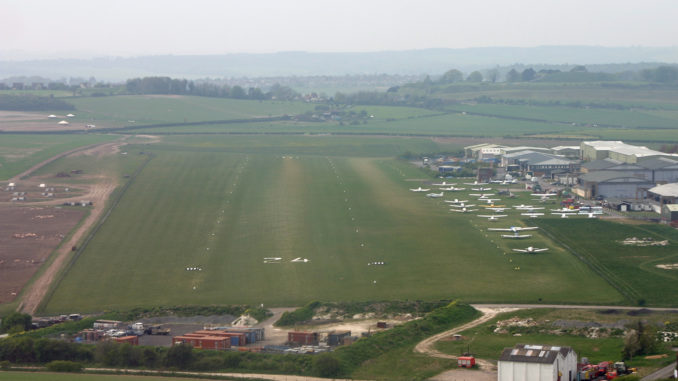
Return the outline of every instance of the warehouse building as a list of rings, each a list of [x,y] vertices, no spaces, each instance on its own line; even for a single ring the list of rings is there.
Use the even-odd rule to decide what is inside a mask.
[[[577,355],[572,348],[568,347],[517,344],[514,348],[506,348],[499,359],[498,364],[498,381],[572,381],[576,379],[577,373]]]
[[[551,148],[553,154],[559,155],[571,159],[579,159],[581,150],[580,146],[557,146]]]
[[[553,173],[571,172],[579,169],[579,165],[573,161],[560,156],[529,150],[506,154],[502,158],[502,166],[507,167],[514,165],[519,165],[522,172],[530,171],[537,175],[545,175],[549,176]]]
[[[623,162],[632,164],[643,158],[662,157],[668,157],[672,155],[650,149],[644,146],[636,146],[627,144],[620,141],[583,141],[581,144],[581,158],[586,161],[599,160],[609,158]]]
[[[627,199],[641,199],[646,197],[647,191],[655,185],[652,181],[637,177],[622,171],[606,171],[589,172],[579,178],[580,183],[572,189],[575,194],[585,198],[593,198],[597,197]]]

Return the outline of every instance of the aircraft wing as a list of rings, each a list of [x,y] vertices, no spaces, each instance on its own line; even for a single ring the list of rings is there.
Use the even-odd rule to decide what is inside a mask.
[[[528,251],[524,249],[512,249],[513,251],[518,252],[522,252],[524,253]]]

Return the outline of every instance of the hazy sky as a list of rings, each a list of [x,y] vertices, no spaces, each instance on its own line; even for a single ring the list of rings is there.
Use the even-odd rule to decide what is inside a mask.
[[[256,53],[286,51],[302,51],[343,52],[500,46],[579,45],[620,46],[676,46],[678,39],[678,0],[457,0],[211,0],[0,0],[0,59],[18,59],[30,57],[62,57],[104,55],[128,56],[154,54],[217,54],[247,52]]]

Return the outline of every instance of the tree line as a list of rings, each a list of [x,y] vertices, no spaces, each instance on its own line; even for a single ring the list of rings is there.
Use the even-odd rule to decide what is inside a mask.
[[[17,111],[42,111],[61,110],[66,111],[75,110],[75,107],[71,104],[59,98],[31,95],[29,94],[24,95],[0,94],[0,110]]]
[[[131,94],[154,94],[177,95],[188,95],[225,98],[256,100],[291,100],[299,98],[299,94],[291,88],[276,83],[266,92],[256,87],[251,87],[246,89],[240,86],[219,85],[219,84],[204,82],[197,82],[184,79],[175,79],[168,77],[145,77],[126,80],[126,91]]]

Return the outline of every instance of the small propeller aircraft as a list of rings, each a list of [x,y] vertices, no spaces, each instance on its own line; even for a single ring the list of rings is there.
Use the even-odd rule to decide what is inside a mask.
[[[516,252],[529,253],[534,253],[546,251],[549,249],[547,248],[537,248],[530,246],[524,249],[511,249]]]

